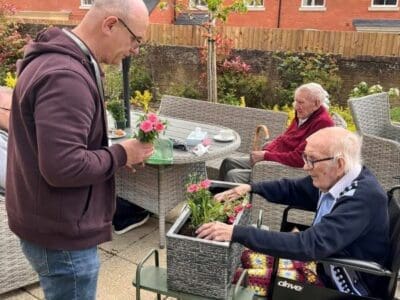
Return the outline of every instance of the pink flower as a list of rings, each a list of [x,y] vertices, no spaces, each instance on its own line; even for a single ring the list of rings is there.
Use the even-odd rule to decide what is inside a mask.
[[[228,221],[229,224],[233,224],[235,222],[236,218],[235,216],[229,216]]]
[[[146,120],[144,121],[140,124],[140,128],[143,132],[147,133],[153,130],[153,124],[150,120]]]
[[[187,188],[187,192],[192,193],[197,192],[199,190],[199,186],[196,184],[190,184]]]
[[[154,113],[150,113],[147,115],[147,119],[151,122],[154,123],[158,122],[158,116]]]
[[[248,209],[249,209],[253,206],[251,205],[253,204],[250,203],[246,204],[245,208]]]
[[[211,139],[209,138],[205,138],[204,140],[203,138],[202,144],[205,146],[207,146],[211,144]]]
[[[161,132],[164,131],[165,127],[164,124],[158,121],[154,124],[154,127],[157,132]]]
[[[200,187],[206,189],[208,189],[210,187],[211,183],[211,181],[207,179],[200,182]]]
[[[241,205],[239,205],[235,207],[234,210],[236,214],[243,210],[243,206]]]

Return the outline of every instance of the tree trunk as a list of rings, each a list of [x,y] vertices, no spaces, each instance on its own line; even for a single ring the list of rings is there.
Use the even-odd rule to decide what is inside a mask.
[[[208,40],[207,47],[208,47],[207,68],[207,79],[208,97],[208,101],[216,103],[218,102],[217,97],[217,81],[216,60],[216,56],[215,33],[215,20],[213,15],[210,11],[209,14]]]

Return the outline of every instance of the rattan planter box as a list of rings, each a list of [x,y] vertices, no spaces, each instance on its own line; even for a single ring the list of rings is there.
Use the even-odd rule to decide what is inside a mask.
[[[227,299],[229,290],[234,273],[240,262],[240,257],[244,247],[239,244],[234,243],[209,241],[179,234],[180,230],[190,216],[190,211],[186,208],[176,221],[167,234],[167,279],[168,289],[185,292],[211,298],[223,299]],[[249,224],[250,220],[250,210],[246,209],[237,216],[235,223],[242,225]]]

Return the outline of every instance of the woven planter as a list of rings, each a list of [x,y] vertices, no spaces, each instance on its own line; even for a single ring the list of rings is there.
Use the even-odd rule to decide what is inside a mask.
[[[211,298],[223,299],[227,299],[232,279],[236,269],[240,263],[240,257],[244,247],[238,243],[217,242],[185,236],[178,233],[190,216],[190,209],[185,209],[176,221],[167,234],[167,279],[168,289],[189,293]],[[244,209],[236,218],[235,224],[245,225],[250,223],[250,209]]]

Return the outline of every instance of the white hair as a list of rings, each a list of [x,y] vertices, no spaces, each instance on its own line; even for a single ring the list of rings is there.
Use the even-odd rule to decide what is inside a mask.
[[[330,153],[335,157],[342,157],[345,163],[345,173],[354,168],[358,166],[361,166],[362,162],[361,154],[362,142],[362,137],[355,133],[350,132],[347,129],[345,134],[341,134],[336,137],[332,136],[332,142],[330,148]]]
[[[312,82],[311,83],[307,83],[300,86],[296,89],[294,94],[295,98],[298,93],[302,91],[306,91],[309,95],[312,100],[318,101],[319,104],[324,106],[325,108],[329,109],[329,94],[320,84]]]

